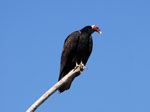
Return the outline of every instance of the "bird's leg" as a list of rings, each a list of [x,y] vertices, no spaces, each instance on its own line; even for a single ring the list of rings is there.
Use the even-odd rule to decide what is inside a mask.
[[[80,65],[84,66],[83,67],[82,69],[86,69],[87,68],[83,63],[81,60]]]
[[[76,66],[80,66],[79,65],[76,61]]]
[[[84,66],[83,62],[81,60],[80,65]]]
[[[74,70],[76,70],[79,65],[76,61],[76,67],[75,65]]]

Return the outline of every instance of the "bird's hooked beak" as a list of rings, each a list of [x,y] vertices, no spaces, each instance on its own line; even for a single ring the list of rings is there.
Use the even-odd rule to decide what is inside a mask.
[[[94,25],[92,25],[92,29],[96,31],[100,34],[102,34],[102,32],[99,28],[98,26]]]
[[[100,28],[97,32],[100,34],[102,34],[102,30],[101,32]]]

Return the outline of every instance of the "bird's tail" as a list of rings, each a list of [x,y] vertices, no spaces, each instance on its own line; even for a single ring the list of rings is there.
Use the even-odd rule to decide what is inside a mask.
[[[62,93],[63,91],[67,90],[71,87],[72,81],[75,79],[73,78],[71,79],[70,79],[65,83],[58,89],[59,93]]]

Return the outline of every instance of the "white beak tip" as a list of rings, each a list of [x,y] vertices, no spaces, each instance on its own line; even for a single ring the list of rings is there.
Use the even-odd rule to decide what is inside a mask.
[[[102,34],[102,31],[99,31],[99,34]]]

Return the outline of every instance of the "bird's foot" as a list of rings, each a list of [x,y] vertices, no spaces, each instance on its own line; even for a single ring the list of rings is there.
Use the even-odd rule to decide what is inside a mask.
[[[81,70],[83,70],[87,68],[83,63],[81,60],[80,64],[81,66]],[[81,73],[82,73],[82,72],[81,71]]]
[[[79,66],[81,71],[82,71],[85,69],[87,69],[87,67],[83,64],[82,60],[79,65],[76,61],[76,67],[75,65],[74,72]],[[82,73],[83,72],[81,72],[81,73]]]
[[[81,60],[80,65],[84,66],[83,62]]]

